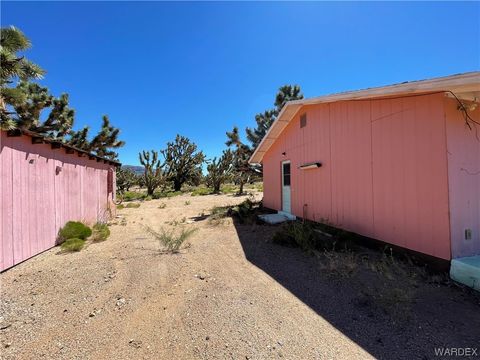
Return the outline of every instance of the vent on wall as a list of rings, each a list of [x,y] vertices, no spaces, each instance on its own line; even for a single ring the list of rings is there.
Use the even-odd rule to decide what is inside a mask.
[[[307,124],[307,118],[306,113],[305,113],[300,116],[300,128],[304,128]]]

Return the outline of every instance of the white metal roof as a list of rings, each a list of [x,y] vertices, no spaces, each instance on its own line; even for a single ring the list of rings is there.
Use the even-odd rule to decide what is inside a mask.
[[[437,78],[407,82],[385,86],[338,93],[306,99],[291,101],[287,102],[277,118],[249,160],[250,164],[261,163],[264,155],[301,108],[306,105],[325,103],[340,101],[365,99],[389,97],[402,95],[449,91],[453,92],[458,98],[477,102],[480,97],[480,72],[476,71]]]

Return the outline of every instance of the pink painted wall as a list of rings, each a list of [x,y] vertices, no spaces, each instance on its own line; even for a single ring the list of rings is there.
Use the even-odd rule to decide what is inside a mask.
[[[81,220],[93,223],[106,217],[106,210],[112,199],[112,193],[107,193],[107,172],[114,170],[113,166],[73,154],[66,154],[64,149],[51,149],[50,144],[32,144],[29,136],[9,137],[2,130],[0,141],[0,185],[1,207],[0,271],[8,268],[54,246],[59,229],[69,220]],[[56,173],[57,166],[62,171]]]
[[[480,126],[476,125],[477,137],[475,129],[471,130],[465,125],[465,121],[461,112],[457,110],[458,103],[453,99],[445,99],[448,158],[450,213],[450,221],[452,245],[452,258],[467,256],[480,255]],[[474,110],[468,113],[475,121],[480,122],[480,108]],[[465,240],[465,229],[472,229],[472,239]]]
[[[437,94],[394,99],[383,99],[340,102],[303,107],[264,157],[264,206],[279,210],[281,206],[281,191],[280,164],[282,160],[291,160],[292,166],[291,186],[292,212],[299,217],[304,217],[304,204],[306,209],[305,217],[312,220],[324,220],[350,231],[444,259],[450,259],[450,234],[444,100],[444,94]],[[299,170],[298,165],[316,160],[323,164],[321,168],[310,170]],[[307,113],[307,127],[300,128],[299,115]]]

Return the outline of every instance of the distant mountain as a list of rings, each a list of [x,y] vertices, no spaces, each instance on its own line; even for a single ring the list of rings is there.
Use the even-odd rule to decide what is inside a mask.
[[[144,172],[144,167],[142,166],[127,165],[123,165],[122,168],[128,170],[132,171],[133,172],[138,175],[143,174]]]

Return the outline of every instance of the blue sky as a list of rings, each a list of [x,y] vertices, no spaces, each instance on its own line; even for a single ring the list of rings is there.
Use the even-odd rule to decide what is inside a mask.
[[[208,2],[203,3],[127,2],[1,2],[1,26],[15,25],[25,32],[34,45],[26,55],[49,72],[41,83],[55,94],[67,92],[77,115],[76,126],[90,125],[96,133],[103,114],[108,114],[113,124],[122,129],[122,138],[128,143],[120,152],[120,160],[126,164],[138,164],[138,152],[143,149],[160,149],[178,133],[190,137],[210,157],[218,155],[224,147],[226,131],[237,125],[242,129],[254,125],[254,115],[271,107],[278,87],[284,84],[299,84],[307,98],[329,93],[452,74],[480,69],[480,3],[442,3],[342,2],[338,3]]]

